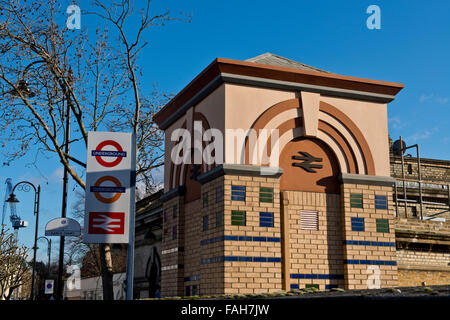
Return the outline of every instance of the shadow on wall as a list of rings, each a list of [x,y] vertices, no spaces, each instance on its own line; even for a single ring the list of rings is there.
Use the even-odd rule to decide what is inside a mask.
[[[327,194],[326,197],[327,209],[326,216],[327,248],[327,253],[329,264],[328,274],[330,275],[329,284],[331,288],[335,287],[344,288],[345,282],[344,256],[343,239],[343,225],[341,211],[341,202],[339,194]]]
[[[152,250],[148,260],[145,273],[145,277],[147,278],[149,285],[148,289],[149,291],[149,297],[153,298],[154,297],[160,297],[161,287],[161,260],[156,247],[152,247]]]

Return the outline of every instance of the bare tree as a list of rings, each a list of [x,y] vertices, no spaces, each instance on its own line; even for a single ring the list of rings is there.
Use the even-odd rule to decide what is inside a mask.
[[[161,133],[152,121],[152,117],[168,99],[167,95],[156,92],[144,92],[139,79],[142,72],[137,62],[147,43],[143,36],[151,27],[160,26],[171,20],[189,21],[189,18],[171,18],[169,10],[153,17],[150,13],[151,0],[147,0],[141,10],[136,11],[132,0],[112,0],[107,7],[100,1],[94,1],[89,10],[82,10],[83,15],[92,19],[91,24],[97,26],[95,30],[88,30],[85,25],[79,30],[69,30],[63,21],[67,14],[58,0],[0,0],[0,101],[2,105],[0,112],[0,137],[7,163],[34,151],[37,160],[42,155],[55,154],[75,182],[84,189],[86,184],[83,178],[86,165],[74,146],[80,145],[86,149],[88,131],[106,130],[113,131],[131,131],[136,135],[138,153],[137,160],[137,180],[148,184],[148,190],[152,189],[152,170],[163,165],[162,156],[163,141]],[[105,299],[113,299],[112,280],[112,262],[110,245],[104,243],[101,247],[102,274]],[[65,122],[67,105],[73,115],[70,153],[65,153]]]
[[[7,229],[3,225],[0,231],[0,300],[9,300],[13,292],[21,286],[26,284],[30,279],[30,269],[28,264],[25,259],[29,250],[23,246],[19,246],[17,241],[13,233],[9,233]]]

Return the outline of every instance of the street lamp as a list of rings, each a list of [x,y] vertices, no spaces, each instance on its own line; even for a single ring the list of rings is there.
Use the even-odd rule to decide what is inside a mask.
[[[31,67],[35,64],[48,62],[44,60],[35,60],[26,67],[22,73],[22,77],[14,88],[14,89],[9,92],[12,96],[23,98],[23,97],[32,98],[37,94],[30,89],[25,77]],[[70,133],[70,125],[71,119],[70,119],[72,103],[70,97],[70,93],[65,85],[63,85],[63,92],[67,99],[67,110],[64,116],[66,121],[64,149],[65,154],[69,155]],[[57,294],[56,296],[57,300],[61,300],[62,296],[62,283],[64,252],[65,237],[61,236],[60,238],[57,281]],[[69,174],[66,166],[64,166],[63,189],[62,208],[61,217],[65,219],[67,208],[67,193],[69,177],[68,176]],[[73,80],[72,69],[69,67],[67,80],[71,86]],[[34,276],[34,270],[33,272],[33,278]],[[36,233],[37,235],[37,228]]]
[[[48,274],[50,277],[50,271],[51,255],[51,239],[46,238],[48,237],[42,236],[37,239],[37,240],[44,239],[47,241],[48,247]]]
[[[35,235],[34,244],[33,251],[34,249],[34,254],[32,270],[32,282],[31,287],[30,300],[34,300],[34,289],[35,275],[36,263],[37,241],[38,227],[39,211],[40,185],[36,188],[31,182],[25,181],[21,181],[14,186],[9,197],[6,202],[18,203],[19,201],[15,195],[14,192],[17,186],[19,191],[29,192],[32,187],[35,193],[34,206],[34,215],[36,216]]]

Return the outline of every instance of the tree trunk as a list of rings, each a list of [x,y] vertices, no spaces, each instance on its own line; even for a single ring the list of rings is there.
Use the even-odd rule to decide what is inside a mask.
[[[103,300],[114,300],[113,279],[113,272],[112,261],[111,248],[110,244],[100,244],[99,250],[101,266],[102,281],[103,293]]]

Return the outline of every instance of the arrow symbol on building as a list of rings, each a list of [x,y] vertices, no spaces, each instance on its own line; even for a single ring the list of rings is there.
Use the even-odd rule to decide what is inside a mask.
[[[110,232],[115,231],[113,230],[121,227],[121,219],[114,219],[109,217],[105,215],[100,215],[99,218],[95,218],[91,221],[96,222],[100,224],[94,224],[93,223],[92,228],[99,228],[104,230],[108,232]]]
[[[292,156],[292,159],[297,160],[303,160],[305,161],[300,163],[296,162],[292,163],[293,166],[301,167],[302,168],[306,171],[312,173],[316,173],[316,171],[312,169],[319,169],[323,168],[323,165],[317,164],[313,164],[313,162],[321,162],[324,160],[321,158],[317,158],[311,155],[307,152],[297,152],[303,156]]]

